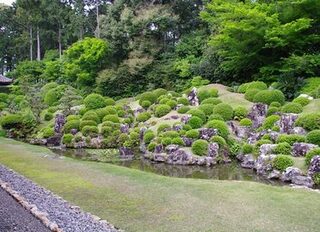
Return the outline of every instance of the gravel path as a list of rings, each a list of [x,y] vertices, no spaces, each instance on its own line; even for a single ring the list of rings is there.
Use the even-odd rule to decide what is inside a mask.
[[[21,205],[11,196],[5,191],[0,187],[0,232],[33,232],[37,231],[42,232],[49,232],[50,230],[42,224],[42,222],[36,218],[28,211]]]
[[[119,231],[111,225],[107,223],[107,222],[82,211],[79,207],[73,206],[66,201],[34,183],[28,179],[20,175],[0,164],[0,181],[8,183],[11,189],[15,191],[30,204],[36,206],[38,211],[44,213],[43,215],[48,219],[52,225],[57,225],[60,231],[69,232],[114,232]]]

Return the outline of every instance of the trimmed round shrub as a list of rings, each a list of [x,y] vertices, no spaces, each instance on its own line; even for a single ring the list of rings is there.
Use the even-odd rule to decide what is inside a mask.
[[[145,143],[148,144],[155,138],[155,135],[153,131],[147,131],[144,135],[144,137],[143,138]]]
[[[54,128],[46,127],[48,128],[43,128],[42,130],[43,138],[49,138],[53,136],[54,136],[55,132],[54,133]]]
[[[157,106],[156,105],[155,112],[155,116],[158,117],[162,117],[166,115],[171,112],[171,107],[165,104],[161,104]]]
[[[209,98],[205,99],[205,100],[201,102],[201,106],[203,104],[207,104],[216,105],[222,103],[222,101],[220,99],[216,98]]]
[[[176,131],[165,131],[167,132],[163,132],[162,136],[164,137],[175,138],[180,136],[178,132]]]
[[[64,134],[62,138],[62,140],[63,144],[64,144],[68,145],[72,143],[73,137],[73,135],[71,134]]]
[[[113,106],[105,106],[107,107],[103,108],[104,109],[104,113],[105,115],[103,116],[110,115],[117,115],[118,114],[116,108]]]
[[[65,89],[69,86],[64,85],[60,85],[56,87],[47,91],[44,96],[44,102],[49,106],[53,106],[57,105],[60,99],[63,95],[65,91]]]
[[[254,81],[249,83],[248,83],[247,87],[247,91],[252,89],[265,90],[269,87],[263,82],[261,81]]]
[[[180,104],[182,104],[186,106],[190,104],[188,99],[184,97],[181,97],[177,99],[177,103]]]
[[[166,102],[166,106],[167,105],[171,107],[171,109],[173,109],[177,106],[177,102],[174,100],[170,100]]]
[[[216,114],[217,114],[221,115],[224,120],[227,121],[232,119],[233,117],[233,110],[231,106],[225,103],[221,103],[217,105],[213,108],[213,113]]]
[[[168,124],[160,124],[158,127],[157,132],[159,135],[162,131],[163,132],[167,130],[170,130],[171,128],[172,127]]]
[[[148,109],[152,104],[151,102],[146,100],[147,101],[143,101],[142,100],[141,105],[144,109]]]
[[[77,120],[80,120],[81,119],[79,115],[71,115],[67,116],[66,120],[67,118],[67,121]]]
[[[265,129],[270,129],[274,126],[276,122],[280,120],[280,116],[278,115],[270,115],[272,116],[268,116],[263,123],[262,127]]]
[[[243,118],[245,119],[241,119],[239,123],[240,126],[245,126],[250,127],[254,124],[253,123],[249,118]]]
[[[234,110],[234,118],[236,119],[240,119],[240,120],[247,117],[248,113],[248,111],[245,107],[239,106],[240,107],[236,107]]]
[[[280,108],[282,105],[278,102],[272,102],[270,105],[270,107],[275,107]]]
[[[271,140],[271,138],[270,134],[266,134],[262,136],[261,139],[267,140]]]
[[[290,144],[286,142],[281,143],[277,144],[276,148],[274,150],[275,153],[278,154],[287,155],[291,155],[291,151],[292,149]]]
[[[295,99],[291,102],[299,104],[304,107],[305,106],[309,104],[310,102],[310,100],[308,98],[304,97],[299,97]]]
[[[196,140],[192,145],[192,151],[194,154],[199,156],[203,156],[207,155],[208,151],[208,145],[209,145],[207,141],[206,140],[198,139],[200,140]]]
[[[115,100],[109,97],[105,97],[105,100],[104,101],[106,106],[111,106],[115,105],[116,101],[115,103]],[[100,108],[102,108],[101,106]]]
[[[186,132],[186,137],[194,139],[198,139],[200,135],[200,132],[199,131],[195,129],[192,129]]]
[[[171,144],[172,144],[172,139],[168,137],[165,137],[161,139],[161,144],[165,146],[167,146]]]
[[[307,141],[307,142],[315,144],[319,146],[320,146],[320,130],[314,130],[310,132],[309,132],[306,137]]]
[[[190,107],[186,106],[181,106],[177,111],[178,113],[183,114],[187,113],[190,109]]]
[[[157,98],[161,96],[166,95],[168,91],[162,88],[160,88],[153,90],[153,93]]]
[[[199,107],[199,109],[203,111],[207,116],[211,115],[213,112],[214,105],[210,104],[201,104]]]
[[[278,126],[273,126],[271,129],[271,130],[276,132],[280,132],[280,127]]]
[[[196,129],[201,127],[204,123],[202,119],[196,116],[193,116],[189,119],[188,124],[194,129]]]
[[[198,94],[199,101],[201,102],[206,99],[214,97],[218,97],[218,90],[213,88],[205,90],[199,90],[197,96]]]
[[[212,142],[218,143],[218,144],[220,148],[226,145],[227,144],[225,139],[223,137],[216,135],[217,136],[213,136],[210,140]]]
[[[291,102],[292,103],[288,103],[284,105],[281,109],[282,112],[285,113],[294,113],[298,114],[302,112],[303,110],[301,105],[300,104]]]
[[[9,95],[5,93],[0,93],[0,102],[7,103],[8,103]]]
[[[151,152],[155,151],[155,149],[157,145],[155,142],[151,142],[147,147],[148,151]]]
[[[254,150],[254,146],[250,144],[245,143],[244,145],[243,143],[242,149],[242,153],[245,154],[251,154]]]
[[[299,142],[306,142],[306,140],[305,136],[296,134],[289,134],[291,135],[285,134],[281,134],[277,139],[277,143],[281,143],[286,142],[290,144],[292,146],[294,143]]]
[[[179,145],[180,146],[184,146],[185,144],[182,138],[178,137],[172,139],[172,144]]]
[[[142,94],[141,94],[139,99],[139,103],[141,106],[143,101],[148,101],[152,103],[152,104],[156,102],[157,98],[157,95],[155,93],[151,92],[146,92]]]
[[[165,104],[171,99],[167,97],[163,97],[162,99],[161,97],[161,101],[160,99],[159,104]]]
[[[103,118],[103,122],[109,121],[115,123],[119,123],[120,121],[119,117],[116,115],[107,115]]]
[[[241,93],[245,93],[247,91],[248,85],[251,83],[244,83],[242,84],[238,87],[237,92]]]
[[[292,158],[290,156],[284,155],[278,155],[273,159],[272,164],[272,166],[276,169],[281,171],[285,171],[285,169],[291,166],[293,166],[294,162]]]
[[[188,131],[192,129],[190,125],[186,124],[184,125],[183,126],[183,130]]]
[[[273,102],[279,102],[282,106],[285,102],[285,97],[283,93],[279,90],[262,90],[256,94],[254,98],[254,102],[258,102],[268,104],[268,105],[272,103]]]
[[[315,173],[312,178],[313,178],[313,180],[316,186],[317,184],[319,187],[320,183],[320,173],[318,172],[319,173]]]
[[[178,93],[174,91],[168,91],[168,94],[166,95],[171,96],[177,98],[177,97],[181,97],[181,94]]]
[[[104,97],[103,96],[99,94],[93,93],[94,94],[89,94],[84,100],[84,104],[87,109],[92,110],[90,109],[95,109],[102,108],[106,106],[106,102]]]
[[[98,135],[99,131],[98,132],[98,127],[96,126],[84,126],[81,130],[82,134],[85,136],[89,136],[93,137]]]
[[[79,127],[81,131],[85,126],[97,126],[98,125],[95,121],[89,120],[81,120]]]
[[[68,120],[64,126],[64,131],[65,133],[69,133],[72,129],[75,129],[79,131],[80,127],[80,120],[76,119],[71,120],[70,121]]]
[[[244,96],[246,100],[247,100],[251,102],[253,102],[256,94],[262,90],[256,89],[250,89],[245,92],[245,96]]]
[[[82,118],[83,121],[87,120],[91,120],[96,122],[98,124],[100,123],[100,119],[98,115],[94,112],[93,111],[89,111],[85,113]]]
[[[215,120],[217,120],[224,121],[223,117],[221,115],[217,114],[213,114],[209,116],[208,121]]]
[[[1,124],[2,128],[7,130],[9,129],[21,127],[23,124],[23,116],[19,114],[11,114],[3,116],[2,115],[0,122],[0,126]]]
[[[49,112],[46,112],[43,117],[45,121],[51,121],[49,120],[53,119],[53,114]]]
[[[105,125],[103,126],[102,126],[101,130],[101,134],[105,137],[107,137],[111,135],[114,130],[112,127],[113,126],[109,126]]]
[[[296,122],[296,126],[299,126],[304,128],[305,129],[310,131],[320,129],[320,113],[312,113],[308,114],[304,114],[300,116],[299,117]]]
[[[267,112],[267,116],[270,116],[280,112],[281,111],[280,108],[276,107],[269,107]]]
[[[187,131],[182,129],[183,130],[179,130],[178,132],[180,136],[185,136]]]
[[[320,156],[320,148],[316,148],[314,149],[313,149],[306,154],[305,159],[305,163],[307,167],[310,165],[311,161],[314,156]]]
[[[227,138],[229,134],[229,129],[227,125],[224,121],[216,120],[212,120],[208,122],[206,126],[209,128],[213,128],[218,130],[218,135],[222,136],[223,138],[227,139]]]
[[[138,114],[136,119],[137,119],[138,122],[144,122],[151,118],[151,116],[149,112],[143,112]]]
[[[187,114],[189,114],[193,116],[199,117],[203,122],[206,122],[206,116],[204,112],[202,110],[198,109],[192,109],[188,111]]]

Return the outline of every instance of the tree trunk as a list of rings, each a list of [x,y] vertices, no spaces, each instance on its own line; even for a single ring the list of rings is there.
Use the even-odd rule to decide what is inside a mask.
[[[99,38],[100,38],[100,30],[99,15],[99,4],[97,3],[96,9],[96,13],[97,27],[96,37]]]
[[[29,31],[29,38],[30,52],[30,59],[32,62],[33,58],[33,35],[32,26],[30,26]]]
[[[39,26],[38,28],[37,26],[37,60],[40,61],[41,60],[41,56],[40,43]]]
[[[61,60],[62,53],[62,49],[61,34],[61,27],[59,23],[58,36],[59,50],[59,57]]]

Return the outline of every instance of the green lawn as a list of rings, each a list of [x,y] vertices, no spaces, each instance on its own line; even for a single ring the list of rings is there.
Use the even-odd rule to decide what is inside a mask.
[[[223,181],[192,179],[183,179],[160,176],[153,174],[107,164],[73,160],[68,158],[57,158],[48,149],[25,144],[8,139],[0,138],[0,163],[4,164],[58,194],[73,203],[107,220],[116,226],[128,231],[300,231],[318,231],[320,226],[319,214],[320,204],[320,194],[306,190],[283,187],[277,187],[251,182]]]

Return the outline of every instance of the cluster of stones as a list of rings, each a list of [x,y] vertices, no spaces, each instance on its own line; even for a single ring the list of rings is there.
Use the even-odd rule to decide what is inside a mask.
[[[277,179],[285,182],[289,182],[295,185],[299,185],[309,187],[313,187],[314,185],[312,178],[316,173],[320,173],[320,156],[317,156],[312,159],[307,175],[304,175],[302,171],[295,167],[288,167],[285,171],[281,172],[272,168],[272,161],[277,155],[272,153],[277,145],[275,144],[264,144],[260,146],[259,156],[256,159],[253,154],[238,154],[237,158],[240,162],[241,167],[255,170],[257,174],[265,177],[269,179]],[[282,114],[278,124],[281,131],[277,132],[269,130],[264,130],[256,133],[253,129],[261,126],[266,117],[267,111],[267,105],[257,103],[254,105],[248,117],[253,121],[253,128],[237,126],[235,123],[229,123],[230,130],[240,139],[247,139],[248,144],[253,144],[262,138],[266,134],[270,135],[271,140],[275,142],[280,134],[296,134],[305,135],[306,131],[302,128],[294,126],[298,115],[296,114]],[[306,143],[294,143],[290,154],[295,157],[303,157],[311,150],[318,147],[317,145]]]

